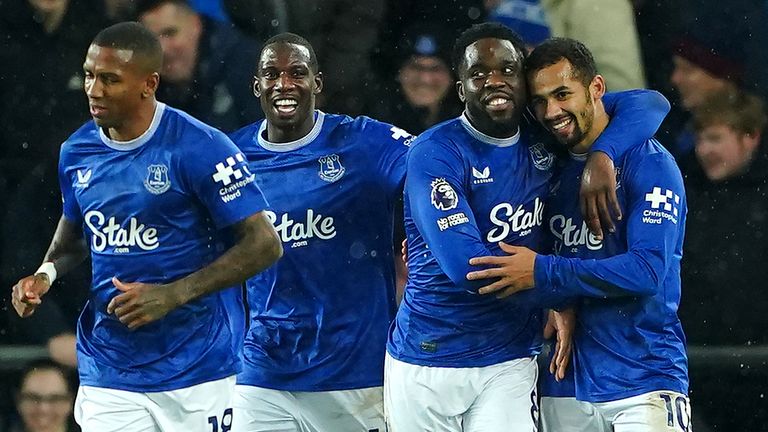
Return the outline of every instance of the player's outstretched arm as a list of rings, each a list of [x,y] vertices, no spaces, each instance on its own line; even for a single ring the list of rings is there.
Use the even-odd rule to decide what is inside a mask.
[[[221,256],[207,266],[181,279],[164,285],[135,282],[129,283],[113,278],[114,284],[122,293],[112,299],[107,308],[108,313],[115,313],[119,320],[132,329],[142,326],[161,318],[170,311],[196,298],[240,283],[270,266],[282,256],[282,245],[272,225],[262,210],[236,224],[234,228],[237,235],[237,243]]]
[[[46,294],[57,275],[63,275],[86,259],[88,252],[87,246],[77,226],[62,216],[59,221],[51,243],[44,259],[44,263],[36,273],[20,280],[12,289],[12,305],[19,316],[23,318],[32,315],[37,307],[42,301],[42,296]]]

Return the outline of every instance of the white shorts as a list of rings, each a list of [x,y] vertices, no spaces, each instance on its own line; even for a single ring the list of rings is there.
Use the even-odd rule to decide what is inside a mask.
[[[459,432],[490,432],[533,431],[538,421],[536,386],[538,370],[534,357],[513,360],[490,366],[475,368],[450,368],[413,365],[396,360],[387,354],[385,361],[385,381],[384,388],[385,410],[389,432]]]
[[[619,432],[691,432],[691,411],[688,397],[679,393],[667,391],[657,391],[619,400],[592,404],[602,419],[604,430]]]
[[[384,420],[382,387],[374,387],[361,389],[317,392],[291,392],[237,384],[233,404],[237,416],[232,428],[232,432],[347,432],[387,432]]]
[[[78,389],[74,411],[75,419],[84,432],[169,432],[173,431],[196,432],[226,432],[231,428],[233,417],[231,402],[235,384],[235,376],[171,391],[142,393],[98,387],[82,386]]]
[[[606,432],[612,429],[604,429],[602,418],[597,414],[597,410],[590,403],[579,401],[572,397],[542,397],[540,401],[540,428],[541,432]]]

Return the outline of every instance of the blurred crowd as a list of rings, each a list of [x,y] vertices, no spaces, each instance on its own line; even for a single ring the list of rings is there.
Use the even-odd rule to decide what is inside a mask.
[[[286,30],[302,35],[313,44],[326,79],[319,105],[323,111],[375,117],[416,134],[461,112],[450,59],[452,43],[462,30],[479,21],[497,20],[515,29],[531,47],[551,36],[567,36],[584,42],[592,51],[610,90],[644,87],[659,90],[672,102],[672,110],[657,137],[675,156],[685,176],[689,203],[683,274],[683,300],[680,313],[690,345],[741,346],[768,345],[768,269],[768,163],[765,98],[768,94],[767,1],[735,0],[383,0],[0,0],[0,258],[0,284],[8,288],[21,276],[34,272],[47,248],[61,210],[56,162],[60,143],[90,117],[83,89],[82,63],[88,45],[97,32],[112,22],[136,19],[160,37],[165,58],[158,99],[228,132],[262,118],[258,100],[253,94],[253,71],[261,45],[269,37]],[[67,368],[75,366],[73,327],[88,290],[90,269],[84,268],[61,279],[34,316],[22,324],[8,305],[8,295],[0,296],[0,344],[46,344],[53,360],[34,364],[16,379],[16,414],[0,421],[15,431],[60,431],[71,430],[72,388]],[[716,430],[760,430],[767,416],[763,388],[754,381],[755,371],[742,369],[714,376],[692,372],[691,401]],[[754,414],[754,428],[747,418],[741,428],[715,427],[728,424],[742,409]],[[731,400],[736,407],[722,407],[718,400]]]

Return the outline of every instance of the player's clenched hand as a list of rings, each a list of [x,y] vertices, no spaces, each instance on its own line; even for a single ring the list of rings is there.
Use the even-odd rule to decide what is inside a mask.
[[[16,312],[20,317],[24,318],[33,314],[35,310],[42,302],[41,297],[47,293],[50,288],[50,282],[47,275],[43,274],[38,274],[25,277],[18,282],[12,288],[11,302]]]
[[[580,192],[580,201],[581,213],[591,232],[599,239],[603,238],[603,227],[607,228],[609,232],[615,232],[614,219],[621,220],[622,216],[616,193],[616,175],[613,162],[604,152],[596,151],[589,155],[582,177]]]
[[[499,298],[503,298],[520,291],[529,289],[534,287],[534,279],[533,275],[536,253],[525,247],[512,246],[503,242],[499,242],[501,249],[509,255],[505,256],[489,256],[473,258],[469,261],[470,265],[489,267],[483,270],[474,271],[467,274],[467,280],[491,279],[498,278],[495,282],[482,287],[478,290],[478,294],[494,294]]]
[[[159,319],[178,306],[179,302],[172,289],[162,285],[136,282],[132,283],[123,283],[115,277],[112,280],[115,287],[122,292],[111,300],[107,308],[107,313],[114,313],[121,322],[131,329],[135,329]]]
[[[567,309],[560,312],[551,310],[544,330],[544,337],[548,339],[556,335],[555,352],[552,357],[549,369],[551,373],[555,376],[556,381],[561,381],[565,376],[566,371],[570,361],[573,345],[572,340],[575,327],[575,314],[573,309]]]

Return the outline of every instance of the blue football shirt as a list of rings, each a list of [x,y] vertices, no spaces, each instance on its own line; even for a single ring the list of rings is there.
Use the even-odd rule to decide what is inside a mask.
[[[83,385],[142,392],[173,390],[233,375],[240,369],[236,348],[243,330],[237,325],[238,287],[227,289],[198,298],[170,312],[161,319],[132,331],[105,310],[110,300],[120,293],[111,282],[113,276],[123,281],[163,284],[185,277],[217,259],[226,249],[222,230],[265,208],[266,202],[246,164],[245,157],[224,134],[173,108],[157,103],[151,126],[143,135],[131,141],[115,143],[93,121],[87,122],[62,145],[59,169],[64,218],[81,227],[91,252],[93,279],[88,301],[78,321],[77,344],[80,380]]]
[[[490,281],[467,281],[466,274],[475,269],[468,264],[471,257],[502,254],[497,242],[502,241],[540,251],[545,237],[544,212],[555,160],[546,143],[552,138],[543,136],[537,125],[523,121],[517,135],[506,139],[492,138],[475,129],[466,117],[462,116],[433,127],[418,137],[409,151],[405,195],[405,219],[408,244],[409,276],[404,298],[390,332],[388,351],[394,358],[411,364],[446,367],[480,367],[537,354],[541,344],[542,314],[539,300],[533,295],[522,295],[500,300],[492,296],[478,296],[476,290]],[[657,92],[631,91],[605,96],[606,110],[615,116],[593,147],[593,151],[603,151],[614,159],[638,143],[634,136],[651,137],[669,108],[667,100]],[[646,121],[645,112],[659,122]]]
[[[617,195],[625,218],[617,223],[615,233],[606,233],[602,241],[595,238],[588,230],[579,210],[578,190],[585,161],[584,155],[572,155],[557,178],[550,197],[547,225],[554,242],[555,256],[540,255],[537,259],[535,269],[536,290],[547,296],[552,295],[575,299],[577,322],[574,344],[575,395],[580,401],[599,402],[617,400],[653,391],[666,390],[687,394],[688,384],[685,338],[677,313],[681,293],[680,268],[686,212],[685,192],[681,175],[672,156],[655,140],[651,140],[629,151],[617,161]]]
[[[327,391],[381,386],[387,330],[395,311],[395,297],[393,245],[393,206],[400,196],[404,179],[406,149],[412,137],[401,129],[366,117],[352,118],[317,111],[313,128],[307,136],[290,143],[272,143],[266,140],[266,122],[260,121],[235,132],[231,137],[247,156],[251,168],[270,203],[269,215],[283,243],[285,256],[267,271],[249,280],[247,293],[250,310],[250,326],[243,351],[244,369],[237,379],[240,384],[292,391]]]

